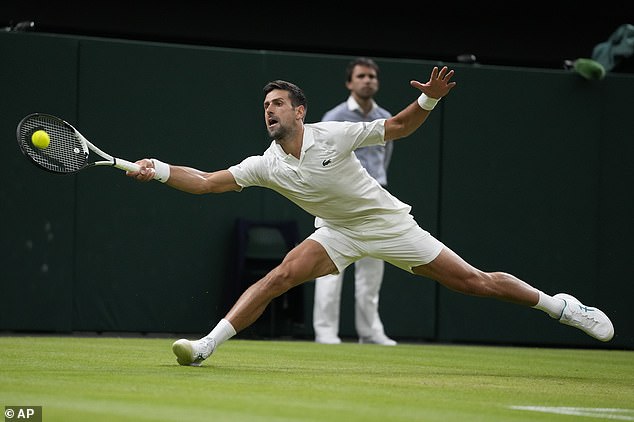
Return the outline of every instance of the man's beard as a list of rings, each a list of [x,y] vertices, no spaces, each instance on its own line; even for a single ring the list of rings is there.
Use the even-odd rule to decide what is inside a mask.
[[[269,135],[271,139],[280,140],[284,139],[287,134],[288,134],[288,130],[284,127],[283,127],[279,125],[278,126],[275,130],[268,130]]]

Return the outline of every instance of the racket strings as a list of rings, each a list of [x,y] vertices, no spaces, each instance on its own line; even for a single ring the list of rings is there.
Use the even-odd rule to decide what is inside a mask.
[[[24,121],[21,127],[21,145],[24,151],[39,165],[50,171],[65,173],[77,171],[84,167],[86,163],[88,152],[73,130],[54,118],[50,118],[43,115],[37,115]],[[41,149],[34,146],[31,141],[32,134],[38,130],[42,130],[46,131],[50,139],[50,144],[45,148]]]

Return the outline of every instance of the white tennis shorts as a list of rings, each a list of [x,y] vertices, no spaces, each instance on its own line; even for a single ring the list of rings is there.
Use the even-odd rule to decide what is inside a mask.
[[[440,253],[445,245],[419,226],[412,218],[387,230],[383,230],[370,232],[352,231],[345,228],[321,227],[308,237],[322,245],[335,264],[340,273],[348,266],[363,257],[369,256],[383,260],[412,274],[412,268],[432,262]]]

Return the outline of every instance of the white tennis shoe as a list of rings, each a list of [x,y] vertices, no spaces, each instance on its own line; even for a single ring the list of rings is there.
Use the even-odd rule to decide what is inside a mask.
[[[324,344],[328,344],[332,345],[336,344],[340,344],[342,343],[341,339],[337,336],[316,336],[315,338],[315,342],[317,343]]]
[[[586,306],[574,297],[568,294],[560,293],[553,296],[557,298],[564,300],[565,304],[562,314],[559,319],[561,323],[578,328],[593,337],[601,341],[606,342],[612,339],[614,334],[614,328],[612,323],[608,317],[600,310],[596,308]]]
[[[374,336],[362,336],[358,339],[360,344],[376,344],[386,346],[396,346],[398,343],[394,340],[390,338],[385,335],[376,335]]]
[[[212,354],[216,347],[216,343],[214,339],[203,338],[195,341],[191,341],[186,339],[179,339],[172,344],[172,351],[176,356],[178,364],[185,366],[200,366],[202,362]]]

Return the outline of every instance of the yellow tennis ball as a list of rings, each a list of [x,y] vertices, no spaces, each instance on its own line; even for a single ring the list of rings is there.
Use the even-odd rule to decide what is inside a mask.
[[[37,147],[37,148],[44,149],[48,147],[50,143],[50,138],[48,134],[43,130],[38,130],[33,133],[31,138],[33,145]]]

